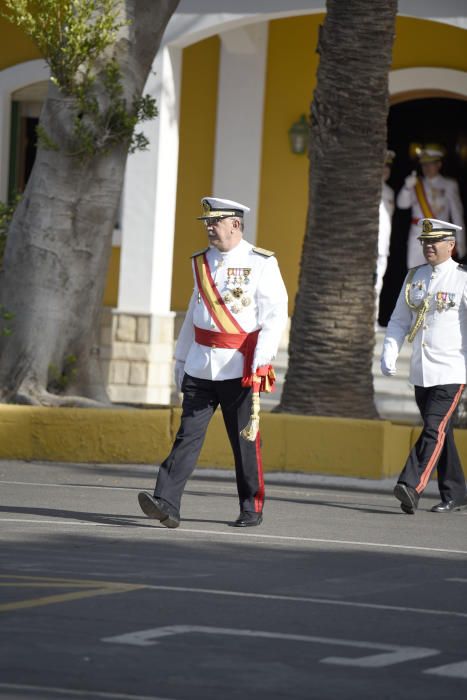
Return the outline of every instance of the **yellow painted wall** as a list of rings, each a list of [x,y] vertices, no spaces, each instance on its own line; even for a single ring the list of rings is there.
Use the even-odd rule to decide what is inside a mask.
[[[308,179],[308,160],[306,156],[298,156],[290,153],[287,140],[288,127],[303,113],[308,114],[316,79],[319,56],[315,53],[319,25],[324,21],[324,14],[270,21],[264,120],[263,147],[258,225],[258,244],[276,252],[289,294],[290,313],[292,312],[297,288],[301,251],[306,222]],[[396,23],[396,37],[393,52],[392,70],[410,67],[441,67],[467,71],[467,30],[434,22],[398,16]]]
[[[315,52],[319,27],[325,14],[317,14],[270,21],[265,98],[263,144],[258,222],[258,245],[274,250],[277,254],[289,293],[290,309],[292,313],[297,286],[299,262],[306,219],[308,180],[308,158],[290,154],[287,136],[288,127],[303,113],[308,114],[316,77],[319,56]],[[214,158],[218,70],[219,66],[219,38],[213,37],[184,49],[180,127],[180,142],[172,297],[172,309],[185,310],[191,293],[192,283],[189,258],[191,253],[205,245],[204,229],[195,219],[200,208],[199,199],[211,192]],[[453,26],[407,17],[397,17],[392,69],[431,66],[467,71],[467,31]],[[0,18],[0,69],[41,56],[33,43],[11,24]],[[114,249],[109,270],[105,300],[108,305],[115,305],[118,286],[118,252]]]
[[[183,53],[182,84],[180,120],[179,172],[178,177],[175,231],[172,294],[171,308],[175,310],[186,310],[193,288],[193,282],[190,257],[192,253],[206,246],[207,242],[204,225],[195,218],[201,214],[200,198],[211,194],[214,163],[217,93],[219,62],[219,38],[215,37],[186,48]]]
[[[114,246],[112,249],[107,275],[106,284],[103,302],[104,306],[116,307],[118,300],[119,278],[121,248]]]
[[[276,20],[269,23],[269,37],[266,82],[259,210],[258,215],[258,244],[276,252],[289,293],[290,309],[292,313],[296,293],[302,244],[306,221],[308,190],[308,157],[290,154],[287,131],[302,114],[308,114],[316,79],[319,57],[316,51],[319,25],[324,21],[324,13]],[[394,45],[392,69],[426,66],[448,68],[467,71],[467,30],[435,22],[399,16],[396,22],[396,37]],[[192,244],[192,226],[177,226],[176,253],[173,288],[183,293],[172,293],[173,309],[185,310],[191,287],[191,279],[187,282],[186,268],[180,264],[183,256],[198,248]],[[197,203],[179,197],[177,204],[177,221],[188,222]],[[187,147],[180,154],[180,169],[179,184],[186,181],[180,178],[190,165],[184,162],[191,152]],[[181,129],[185,128],[186,112],[182,112]],[[196,101],[196,95],[191,94],[189,100],[192,105]],[[202,125],[202,139],[206,134],[206,125]],[[183,99],[188,101],[183,85]],[[193,85],[188,85],[188,90],[193,93]],[[200,196],[205,193],[198,188]]]
[[[323,14],[271,21],[269,27],[269,35],[263,133],[262,159],[257,241],[259,246],[275,251],[289,294],[289,311],[293,310],[298,278],[298,269],[306,220],[308,193],[308,159],[306,155],[295,155],[290,152],[288,140],[288,129],[303,113],[308,115],[312,93],[316,84],[316,74],[319,58],[315,50],[318,38],[318,29],[324,18]]]
[[[396,70],[409,67],[440,67],[458,70],[467,71],[467,30],[435,22],[406,17],[398,17],[396,23],[396,40],[394,45],[393,54],[392,70]]]
[[[16,64],[40,58],[42,57],[36,45],[20,30],[6,20],[0,17],[0,71]],[[0,8],[4,4],[0,2]]]

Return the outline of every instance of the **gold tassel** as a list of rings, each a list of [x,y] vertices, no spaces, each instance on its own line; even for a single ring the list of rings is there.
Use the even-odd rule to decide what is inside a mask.
[[[405,289],[405,299],[407,304],[411,310],[417,313],[415,322],[410,330],[408,334],[408,342],[412,343],[418,331],[424,322],[425,318],[430,306],[431,297],[428,293],[424,300],[418,305],[411,303],[410,298],[410,293],[411,283],[415,273],[416,269],[411,269],[408,274]]]
[[[240,433],[241,437],[249,441],[255,441],[259,430],[259,424],[260,420],[259,416],[260,412],[260,396],[259,391],[252,391],[252,405],[250,419],[247,425]]]

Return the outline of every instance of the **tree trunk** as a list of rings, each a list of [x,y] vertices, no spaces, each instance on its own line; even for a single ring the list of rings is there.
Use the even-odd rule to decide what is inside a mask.
[[[59,150],[46,150],[40,146],[26,190],[11,222],[0,281],[0,300],[8,311],[14,314],[12,335],[0,339],[0,400],[50,405],[109,402],[98,369],[97,347],[93,342],[97,328],[112,242],[112,235],[124,177],[128,144],[120,144],[107,154],[99,154],[85,163],[67,154],[76,108],[75,100],[65,97],[52,84],[42,111],[41,124],[54,142],[60,146]],[[135,95],[140,97],[166,25],[180,0],[126,0],[124,7],[131,26],[122,28],[110,52],[120,66],[125,99],[130,103]],[[98,90],[103,77],[98,75],[96,81]],[[75,391],[80,397],[69,397]]]
[[[299,285],[292,322],[289,351],[289,365],[279,411],[318,415],[376,418],[372,375],[374,340],[374,276],[376,265],[378,230],[378,211],[381,194],[382,170],[386,147],[386,124],[388,109],[388,79],[395,28],[397,0],[327,0],[327,16],[320,31],[318,47],[320,62],[311,113],[309,208],[301,261]]]

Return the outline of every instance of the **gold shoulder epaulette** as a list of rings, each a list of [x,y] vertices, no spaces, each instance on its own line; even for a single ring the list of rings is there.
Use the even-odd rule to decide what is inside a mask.
[[[190,256],[192,258],[196,257],[203,254],[209,250],[209,247],[207,247],[201,250],[197,251]]]
[[[275,255],[275,253],[266,249],[258,247],[253,247],[253,252],[257,253],[266,257],[270,257]]]
[[[420,268],[427,265],[427,263],[424,263],[417,266],[415,266],[411,268],[409,268],[408,272],[415,271]]]

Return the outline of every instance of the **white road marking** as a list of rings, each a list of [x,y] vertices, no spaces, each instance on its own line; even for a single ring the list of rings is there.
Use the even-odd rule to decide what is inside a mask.
[[[147,696],[128,694],[116,693],[103,691],[70,689],[58,687],[51,687],[32,685],[5,683],[0,683],[0,689],[38,692],[52,694],[58,694],[63,697],[64,695],[72,697],[82,697],[101,698],[111,700],[171,700],[173,699],[153,696]]]
[[[369,668],[380,668],[416,659],[425,658],[439,654],[439,650],[416,647],[408,647],[353,640],[344,640],[337,638],[268,632],[264,631],[204,626],[177,625],[155,628],[101,639],[105,642],[139,646],[150,646],[158,643],[160,639],[170,636],[188,633],[271,639],[296,642],[343,646],[352,648],[376,650],[385,652],[356,658],[342,657],[327,657],[320,660],[322,663]]]
[[[444,676],[454,678],[462,678],[467,679],[467,661],[461,661],[461,662],[449,664],[429,669],[423,672],[428,674]]]
[[[147,534],[150,530],[153,537],[153,530],[157,530],[158,536],[163,536],[187,538],[189,534],[214,535],[229,538],[241,538],[244,542],[249,539],[258,540],[274,540],[281,542],[314,543],[353,546],[411,551],[432,552],[448,554],[456,554],[467,555],[467,550],[461,550],[441,548],[362,541],[356,541],[320,538],[253,533],[195,529],[190,528],[170,529],[156,526],[150,527],[146,525],[140,529]],[[72,527],[78,527],[83,526],[87,527],[116,528],[123,529],[130,526],[133,531],[137,525],[129,524],[102,523],[83,521],[69,521],[33,519],[0,518],[0,523],[28,523],[36,526],[42,524],[62,525]],[[137,515],[106,516],[104,512],[101,517],[119,517],[128,519],[141,517]]]
[[[448,578],[444,580],[448,582],[454,582],[467,583],[467,578]]]
[[[429,615],[455,617],[466,619],[467,613],[455,611],[448,611],[437,609],[429,609],[371,603],[348,601],[340,599],[333,599],[282,595],[278,594],[269,594],[234,591],[215,589],[205,589],[190,587],[183,587],[163,585],[145,585],[147,589],[175,592],[202,594],[248,598],[272,600],[288,602],[294,602],[352,607],[367,609],[372,609],[395,612],[405,612]]]

